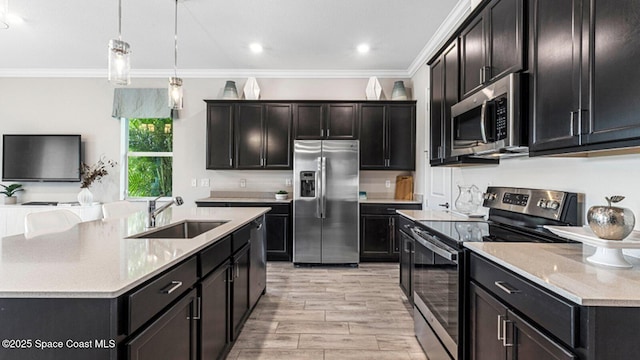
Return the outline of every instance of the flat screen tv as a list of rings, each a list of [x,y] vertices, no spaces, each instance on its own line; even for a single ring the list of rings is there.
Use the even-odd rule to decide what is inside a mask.
[[[81,135],[13,135],[3,134],[2,181],[41,182],[80,182],[81,146]]]

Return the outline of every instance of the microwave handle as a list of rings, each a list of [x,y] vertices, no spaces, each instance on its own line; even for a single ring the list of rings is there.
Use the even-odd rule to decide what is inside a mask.
[[[482,139],[483,143],[487,143],[486,126],[486,122],[487,118],[486,114],[487,108],[487,100],[486,100],[482,102],[481,112],[480,127]]]

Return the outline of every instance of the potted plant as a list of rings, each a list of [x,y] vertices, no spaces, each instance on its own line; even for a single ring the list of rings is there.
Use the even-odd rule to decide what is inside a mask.
[[[24,191],[25,190],[21,187],[24,185],[17,183],[12,183],[14,184],[6,185],[0,184],[4,189],[5,190],[0,191],[0,193],[4,194],[6,197],[4,203],[7,204],[16,204],[17,200],[16,196],[14,195],[15,193],[20,191]]]
[[[286,200],[288,196],[288,192],[284,190],[280,190],[276,192],[275,195],[276,200]]]

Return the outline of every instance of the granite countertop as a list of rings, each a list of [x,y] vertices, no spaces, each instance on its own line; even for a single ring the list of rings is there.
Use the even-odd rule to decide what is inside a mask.
[[[581,244],[502,243],[464,243],[465,247],[480,255],[577,304],[587,306],[601,306],[634,307],[640,306],[640,259],[633,257],[625,257],[634,267],[630,269],[620,269],[592,264],[586,261],[586,257],[590,256],[595,252],[595,248]]]
[[[481,217],[480,218],[474,217],[468,217],[462,214],[454,213],[450,211],[446,210],[441,210],[425,209],[423,210],[397,210],[397,214],[398,213],[413,221],[485,221],[485,218]]]
[[[360,198],[359,203],[383,204],[421,204],[421,202],[420,201],[412,200],[399,200],[387,198],[368,198],[366,199],[361,199]]]
[[[268,207],[252,208],[215,208],[171,207],[157,217],[157,228],[184,220],[223,220],[229,222],[191,239],[126,239],[130,236],[144,232],[147,215],[145,211],[136,213],[126,218],[99,220],[81,223],[65,232],[44,235],[28,239],[23,234],[0,238],[0,297],[25,298],[47,297],[54,298],[70,297],[85,298],[114,298],[126,292],[236,230],[270,210]]]

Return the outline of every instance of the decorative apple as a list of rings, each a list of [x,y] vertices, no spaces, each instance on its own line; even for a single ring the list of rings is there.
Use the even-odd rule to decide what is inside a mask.
[[[587,215],[588,223],[593,232],[600,238],[610,240],[621,240],[628,236],[633,230],[635,223],[635,217],[633,213],[630,209],[612,206],[610,205],[621,201],[626,197],[615,195],[617,196],[605,197],[609,206],[592,206],[588,211]]]

